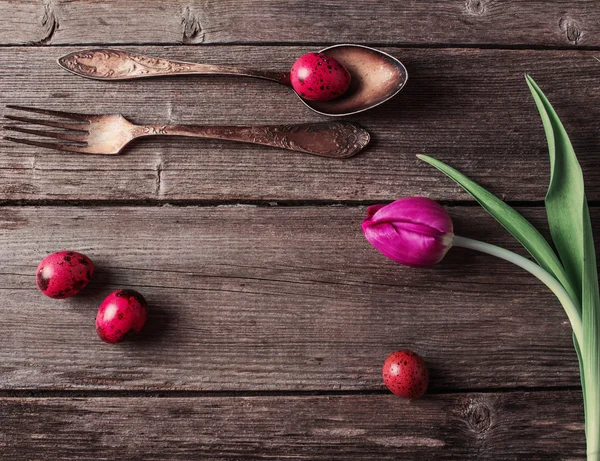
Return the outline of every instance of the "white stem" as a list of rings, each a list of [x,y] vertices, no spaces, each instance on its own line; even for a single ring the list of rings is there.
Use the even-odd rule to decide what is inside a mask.
[[[576,305],[563,287],[551,274],[535,263],[515,253],[500,247],[483,242],[459,236],[455,236],[453,242],[453,246],[468,248],[492,255],[513,263],[527,271],[536,277],[541,281],[554,293],[561,303],[569,319],[576,339],[581,350],[583,346],[583,338],[582,321]]]

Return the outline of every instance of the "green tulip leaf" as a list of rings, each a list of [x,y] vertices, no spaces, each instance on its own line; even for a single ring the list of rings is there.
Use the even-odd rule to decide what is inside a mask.
[[[540,114],[547,139],[550,158],[550,166],[551,170],[550,183],[545,201],[549,227],[556,248],[573,286],[578,288],[577,299],[581,301],[581,289],[583,281],[584,254],[583,235],[584,223],[590,220],[588,212],[584,213],[585,196],[583,174],[568,136],[556,113],[543,93],[531,77],[527,75],[526,80]]]
[[[590,217],[584,189],[583,174],[571,143],[562,123],[546,97],[538,86],[530,76],[526,76],[526,80],[540,114],[547,139],[550,157],[551,175],[549,188],[545,200],[549,226],[553,241],[572,285],[578,289],[577,295],[582,307],[583,343],[580,352],[582,360],[583,375],[586,416],[586,430],[588,442],[588,452],[597,455],[600,448],[600,300],[596,258]]]
[[[566,272],[558,257],[546,240],[533,225],[514,209],[469,178],[457,170],[434,158],[424,155],[417,155],[418,158],[433,166],[448,176],[475,198],[479,204],[517,239],[533,257],[541,267],[554,276],[563,286],[572,299],[577,299],[575,290],[571,285]]]

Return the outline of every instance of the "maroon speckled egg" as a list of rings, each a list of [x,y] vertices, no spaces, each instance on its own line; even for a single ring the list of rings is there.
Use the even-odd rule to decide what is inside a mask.
[[[103,302],[99,308],[96,318],[96,329],[99,336],[102,340],[108,343],[117,343],[125,338],[136,334],[140,332],[145,324],[147,317],[147,303],[143,296],[135,290],[118,290],[110,294]]]
[[[429,379],[427,367],[423,359],[415,353],[409,350],[400,350],[389,355],[383,365],[382,374],[385,385],[395,395],[409,399],[415,399],[421,397],[427,390]]]
[[[349,88],[351,80],[350,74],[337,60],[322,53],[309,53],[298,58],[293,65],[290,74],[290,80],[295,91],[303,98],[308,100],[325,101],[333,99],[343,94]]]
[[[39,265],[36,272],[36,277],[37,285],[43,294],[51,298],[58,299],[63,299],[76,295],[81,292],[90,281],[94,273],[94,264],[87,256],[73,251],[62,251],[50,255],[43,259]]]

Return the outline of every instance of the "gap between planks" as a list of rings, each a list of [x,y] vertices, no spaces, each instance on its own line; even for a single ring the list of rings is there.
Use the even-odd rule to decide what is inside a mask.
[[[142,397],[155,398],[183,398],[214,397],[218,398],[229,397],[292,397],[365,396],[390,395],[389,391],[382,389],[348,390],[240,390],[233,391],[227,390],[200,391],[196,390],[98,390],[56,390],[34,389],[17,389],[15,390],[0,390],[0,398],[77,398],[138,398]],[[475,388],[463,389],[438,389],[426,392],[428,396],[443,395],[484,394],[534,393],[547,392],[574,392],[582,390],[579,386],[562,386],[538,387],[495,388],[489,387],[479,389]]]
[[[245,206],[270,208],[283,207],[362,207],[369,206],[375,203],[391,203],[393,199],[388,200],[281,200],[276,201],[270,200],[170,200],[166,201],[160,200],[37,200],[10,200],[0,201],[0,207],[127,207],[161,207],[170,206],[183,208],[188,207],[206,208],[224,206]],[[475,200],[436,200],[440,205],[448,207],[478,207],[480,206]],[[539,200],[531,201],[509,201],[503,202],[513,208],[522,207],[531,207],[536,208],[545,206],[544,202]],[[600,201],[588,201],[588,206],[592,208],[600,206]]]
[[[411,49],[431,49],[453,51],[464,49],[507,51],[600,51],[600,46],[586,45],[571,46],[567,45],[537,45],[517,44],[513,45],[505,44],[500,45],[488,44],[476,44],[460,43],[446,44],[442,43],[432,44],[418,44],[406,42],[367,42],[360,42],[361,45],[378,48],[393,47]],[[120,42],[116,43],[104,42],[92,42],[49,44],[31,42],[26,44],[0,44],[0,48],[58,48],[81,47],[100,47],[109,48],[132,47],[162,47],[171,46],[195,48],[200,45],[177,42]],[[338,42],[312,42],[308,41],[292,42],[256,42],[233,41],[229,42],[223,42],[205,43],[200,46],[204,48],[228,46],[232,47],[291,47],[295,46],[324,48],[338,44]]]

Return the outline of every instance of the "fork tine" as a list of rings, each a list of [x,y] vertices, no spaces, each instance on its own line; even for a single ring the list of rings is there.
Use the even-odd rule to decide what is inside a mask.
[[[33,108],[16,105],[7,105],[6,107],[10,109],[30,112],[59,117],[72,119],[75,120],[85,121],[89,122],[90,115],[78,114],[66,112],[42,109]]]
[[[24,117],[8,115],[4,115],[4,118],[14,121],[19,121],[25,123],[54,127],[58,128],[62,128],[75,131],[88,132],[85,128],[88,124],[78,123],[71,123],[67,122],[65,123],[59,122],[49,121],[38,119],[33,119],[28,117]]]
[[[69,145],[53,143],[33,141],[24,139],[16,138],[5,136],[3,139],[14,142],[24,144],[40,147],[56,150],[71,152],[80,153],[93,153],[88,151],[86,147],[81,146]]]
[[[4,129],[18,132],[52,138],[66,140],[75,142],[86,143],[87,134],[80,134],[61,132],[54,132],[42,130],[35,130],[18,127],[10,126],[4,126]]]

